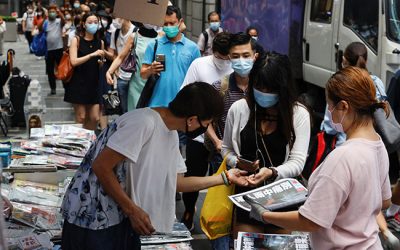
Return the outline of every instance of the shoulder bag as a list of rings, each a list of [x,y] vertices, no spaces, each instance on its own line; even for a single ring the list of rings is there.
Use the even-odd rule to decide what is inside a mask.
[[[133,48],[131,48],[131,50],[129,54],[121,65],[120,67],[123,71],[131,73],[135,73],[137,69],[137,61],[136,48],[138,32],[136,32],[134,37],[134,41]]]
[[[73,67],[71,63],[70,58],[69,49],[68,49],[63,52],[63,55],[57,67],[57,72],[55,73],[55,77],[60,80],[64,82],[68,82],[71,80],[73,73]],[[80,40],[79,36],[76,36],[77,40],[77,49],[79,49],[79,44]]]

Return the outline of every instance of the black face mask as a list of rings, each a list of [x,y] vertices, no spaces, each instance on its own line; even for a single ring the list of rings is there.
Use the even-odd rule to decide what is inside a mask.
[[[201,122],[199,118],[197,116],[198,121],[200,125],[200,127],[192,131],[189,131],[188,129],[188,125],[186,121],[186,132],[185,134],[188,138],[193,139],[200,135],[204,134],[207,130],[208,129],[208,125],[204,127]]]

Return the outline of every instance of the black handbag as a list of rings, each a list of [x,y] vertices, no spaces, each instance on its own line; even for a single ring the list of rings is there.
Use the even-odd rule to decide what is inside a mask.
[[[115,89],[108,91],[108,93],[103,95],[104,111],[103,109],[104,115],[120,115],[121,113],[120,99],[118,93],[119,92]]]
[[[157,82],[160,76],[157,74],[155,75],[151,75],[147,80],[141,93],[136,107],[137,109],[141,108],[148,107],[149,103],[150,100],[153,94],[154,89]],[[156,39],[155,41],[153,57],[153,62],[155,57],[158,44],[158,40]]]

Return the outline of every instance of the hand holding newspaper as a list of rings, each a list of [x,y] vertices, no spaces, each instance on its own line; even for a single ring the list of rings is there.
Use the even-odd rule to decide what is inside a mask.
[[[287,208],[293,206],[302,204],[306,200],[308,193],[307,189],[297,180],[292,178],[286,178],[258,188],[253,190],[238,194],[229,196],[232,202],[237,206],[247,211],[251,211],[251,206],[245,201],[244,197],[250,199],[264,207],[267,210],[273,211]]]

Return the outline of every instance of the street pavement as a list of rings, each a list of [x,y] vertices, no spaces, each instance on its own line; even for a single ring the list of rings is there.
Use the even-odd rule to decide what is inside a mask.
[[[15,54],[14,67],[18,67],[33,80],[38,80],[42,88],[42,96],[45,101],[46,107],[42,123],[47,124],[74,124],[74,118],[72,105],[63,101],[64,91],[61,81],[57,81],[57,91],[55,96],[48,96],[50,90],[45,69],[45,63],[44,59],[38,60],[34,55],[29,53],[28,45],[23,36],[20,36],[17,42],[6,42],[4,45],[4,56],[0,57],[1,61],[5,60],[6,51],[9,49],[15,49]],[[198,215],[195,216],[195,228],[192,233],[195,239],[192,243],[193,248],[204,250],[211,249],[210,245],[206,237],[202,232],[198,223],[199,219]],[[9,131],[8,137],[13,138],[27,138],[28,134],[26,128],[21,128],[11,127]],[[177,218],[180,219],[184,211],[184,206],[181,200],[177,202]],[[201,191],[197,205],[197,210],[199,214],[206,193]]]

